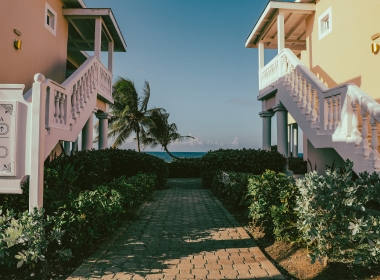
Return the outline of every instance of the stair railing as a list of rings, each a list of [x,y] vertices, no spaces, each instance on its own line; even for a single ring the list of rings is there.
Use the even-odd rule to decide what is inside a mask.
[[[356,154],[362,155],[364,164],[373,169],[380,169],[380,162],[378,134],[377,126],[380,122],[380,104],[354,84],[345,84],[330,89],[315,76],[294,54],[290,49],[284,49],[275,58],[259,71],[259,86],[260,92],[267,92],[274,89],[279,82],[285,85],[290,94],[290,98],[292,98],[313,128],[317,129],[317,135],[332,135],[332,142],[345,142],[350,144],[354,144]]]

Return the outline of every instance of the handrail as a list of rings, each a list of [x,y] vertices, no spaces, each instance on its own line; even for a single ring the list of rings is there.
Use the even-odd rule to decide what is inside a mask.
[[[365,164],[372,166],[375,169],[380,169],[380,157],[378,151],[378,146],[377,124],[380,123],[380,104],[357,86],[353,84],[344,84],[333,88],[329,88],[317,78],[315,74],[302,63],[294,54],[290,49],[284,49],[271,61],[259,71],[259,87],[260,91],[267,91],[270,85],[272,87],[280,83],[286,87],[294,101],[301,110],[302,113],[306,115],[306,120],[311,122],[311,127],[318,128],[317,135],[332,135],[333,141],[350,143],[354,143],[355,147],[355,153],[363,156]],[[370,125],[372,133],[367,130]],[[362,127],[359,126],[361,117]]]

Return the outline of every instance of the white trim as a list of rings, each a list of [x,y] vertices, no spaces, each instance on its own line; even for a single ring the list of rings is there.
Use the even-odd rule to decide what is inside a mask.
[[[333,25],[332,16],[332,10],[330,6],[324,13],[319,16],[318,21],[318,28],[319,40],[320,40],[330,33],[331,33]]]
[[[55,36],[56,36],[57,22],[57,14],[51,7],[48,3],[45,3],[45,11],[44,24],[47,29]],[[47,22],[48,17],[50,17],[50,23]],[[52,18],[52,22],[51,20]]]

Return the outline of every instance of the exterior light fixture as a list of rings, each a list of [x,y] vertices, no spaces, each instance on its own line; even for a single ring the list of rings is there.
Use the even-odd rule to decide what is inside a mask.
[[[375,43],[372,43],[371,47],[372,45],[372,53],[377,54],[378,53],[380,48],[379,44]]]
[[[374,42],[373,42],[371,46],[372,49],[372,53],[376,54],[378,53],[380,48],[379,44],[378,44]],[[371,40],[373,41],[380,37],[380,33],[377,33],[371,36]]]
[[[16,50],[20,50],[21,49],[22,41],[20,40],[15,40],[14,42],[14,46]]]

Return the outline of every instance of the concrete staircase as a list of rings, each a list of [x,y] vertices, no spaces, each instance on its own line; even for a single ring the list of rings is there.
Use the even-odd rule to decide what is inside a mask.
[[[377,125],[380,121],[380,105],[376,101],[354,84],[346,84],[333,88],[329,88],[316,77],[289,49],[285,49],[260,71],[259,75],[260,81],[260,92],[259,99],[274,93],[277,102],[281,102],[296,121],[315,148],[333,148],[344,159],[349,159],[354,162],[354,172],[372,171],[380,171],[380,167]]]

